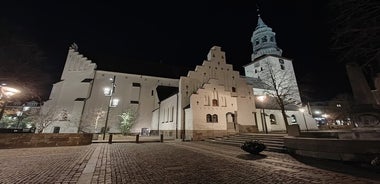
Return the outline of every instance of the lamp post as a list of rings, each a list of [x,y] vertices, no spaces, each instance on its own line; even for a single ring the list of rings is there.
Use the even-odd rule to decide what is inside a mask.
[[[2,119],[5,109],[6,106],[8,102],[8,99],[12,96],[20,92],[18,89],[13,88],[5,86],[0,86],[0,99],[4,99],[3,105],[2,105],[0,113],[0,120]]]
[[[306,131],[308,131],[307,122],[306,123],[305,113],[304,115],[305,109],[304,108],[300,108],[299,111],[302,113],[305,125],[306,129]]]
[[[268,130],[267,128],[265,115],[264,102],[266,100],[266,96],[264,95],[262,96],[258,96],[257,98],[263,105],[262,109],[261,118],[262,123],[263,131],[264,132],[267,134],[268,134]]]
[[[109,102],[109,104],[107,106],[107,110],[104,129],[103,134],[103,140],[105,140],[105,135],[107,130],[108,124],[108,120],[109,112],[111,107],[116,107],[118,105],[119,99],[115,99],[113,98],[113,94],[115,91],[115,86],[116,88],[115,82],[116,76],[113,76],[113,78],[110,78],[112,86],[111,88],[107,87],[103,89],[104,94],[106,97],[110,97]]]

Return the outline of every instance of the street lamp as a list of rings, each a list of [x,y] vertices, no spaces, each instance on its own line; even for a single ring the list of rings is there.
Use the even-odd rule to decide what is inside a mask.
[[[105,125],[103,133],[103,140],[105,140],[105,135],[107,130],[108,124],[108,120],[109,112],[111,107],[116,107],[118,105],[119,101],[119,99],[115,99],[113,98],[113,94],[115,91],[115,86],[116,88],[115,82],[116,76],[113,76],[113,78],[110,78],[112,86],[111,88],[107,87],[106,86],[103,90],[104,94],[106,97],[110,97],[109,102],[109,104],[107,106],[107,110],[105,122]]]
[[[258,96],[257,99],[258,100],[263,104],[262,109],[261,118],[263,130],[263,132],[264,130],[267,135],[268,133],[266,122],[265,114],[264,105],[264,101],[265,101],[267,97],[266,95],[261,95],[263,96]]]
[[[306,131],[308,131],[307,122],[306,123],[305,113],[304,115],[305,109],[304,108],[300,108],[299,111],[302,113],[305,125],[306,129]]]
[[[13,88],[5,86],[0,86],[0,99],[3,99],[4,97],[4,101],[3,104],[1,108],[0,115],[0,120],[2,119],[5,109],[6,106],[8,102],[8,99],[12,96],[20,92],[18,89]]]

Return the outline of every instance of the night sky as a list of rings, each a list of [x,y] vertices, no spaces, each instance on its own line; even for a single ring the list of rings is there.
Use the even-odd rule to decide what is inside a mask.
[[[257,23],[256,1],[243,2],[231,1],[141,1],[135,2],[129,1],[121,2],[99,1],[68,1],[64,4],[50,1],[32,1],[23,3],[17,2],[3,2],[0,9],[0,22],[16,36],[37,44],[45,53],[48,63],[44,70],[50,77],[50,81],[55,82],[59,81],[69,46],[74,42],[79,46],[79,51],[98,65],[98,70],[104,70],[137,73],[142,72],[136,69],[136,62],[141,66],[172,65],[184,68],[194,69],[196,65],[202,64],[210,48],[215,45],[220,46],[226,52],[227,62],[234,65],[234,69],[244,75],[242,66],[249,63],[252,51],[250,39]],[[329,22],[331,18],[328,14],[326,4],[318,1],[291,0],[283,1],[266,0],[259,2],[261,16],[266,24],[276,32],[277,44],[283,51],[283,56],[292,59],[301,90],[306,89],[311,92],[308,100],[319,100],[333,98],[337,93],[350,92],[350,87],[346,77],[344,65],[337,63],[335,55],[329,50],[330,34]],[[47,88],[48,94],[52,86],[51,82]],[[149,70],[154,72],[156,68],[152,66]]]

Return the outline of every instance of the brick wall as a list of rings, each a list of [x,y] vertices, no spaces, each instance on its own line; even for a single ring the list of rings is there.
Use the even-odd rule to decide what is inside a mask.
[[[61,134],[49,133],[44,134],[22,133],[18,134],[18,133],[5,133],[0,135],[0,149],[9,148],[19,148],[40,147],[44,147],[67,146],[73,146],[86,145],[91,144],[92,140],[92,134],[60,133]]]

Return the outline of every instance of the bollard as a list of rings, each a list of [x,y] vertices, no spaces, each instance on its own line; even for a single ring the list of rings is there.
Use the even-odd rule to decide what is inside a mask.
[[[108,143],[111,144],[112,144],[112,139],[113,135],[111,134],[109,134],[109,139]]]
[[[161,134],[160,137],[160,142],[163,142],[163,134]]]
[[[139,134],[137,134],[136,137],[136,143],[139,143]]]

